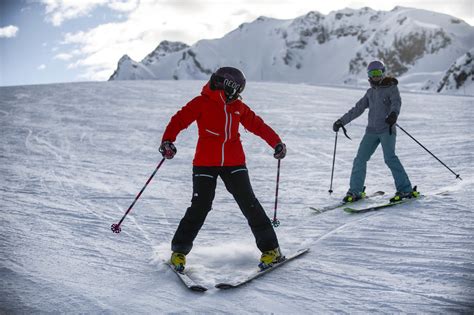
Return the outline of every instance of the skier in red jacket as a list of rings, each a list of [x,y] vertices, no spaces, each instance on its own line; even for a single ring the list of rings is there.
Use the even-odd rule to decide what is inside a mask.
[[[247,220],[252,232],[255,237],[257,246],[262,253],[259,265],[263,270],[282,258],[276,234],[270,221],[261,205],[254,195],[245,163],[245,157],[240,138],[239,129],[239,124],[243,125],[247,130],[261,137],[274,149],[274,157],[279,160],[286,156],[286,147],[274,130],[270,127],[245,104],[241,100],[240,94],[244,89],[246,81],[244,74],[238,69],[230,67],[222,67],[213,73],[209,81],[203,88],[200,96],[196,97],[188,103],[172,117],[163,135],[160,151],[165,158],[169,159],[173,158],[177,151],[173,143],[180,131],[186,128],[196,120],[199,136],[193,163],[193,195],[190,206],[187,210],[176,231],[172,241],[172,253],[170,261],[178,271],[184,270],[186,261],[185,256],[191,251],[194,240],[203,224],[208,213],[211,209],[215,193],[217,177],[221,177],[227,189],[233,196]]]

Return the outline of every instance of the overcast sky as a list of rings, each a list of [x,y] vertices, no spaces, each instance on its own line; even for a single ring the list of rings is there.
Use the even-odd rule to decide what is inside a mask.
[[[276,1],[262,0],[221,1],[217,0],[0,0],[0,86],[76,81],[105,80],[111,75],[119,58],[125,53],[138,62],[151,51],[163,40],[181,41],[191,45],[201,39],[219,38],[245,22],[250,22],[262,15],[275,18],[288,19],[303,15],[310,11],[317,11],[324,14],[347,7],[357,9],[366,6],[376,10],[388,11],[397,6],[414,7],[448,14],[462,19],[474,26],[474,0],[390,1],[349,1],[333,0],[329,1],[283,0]]]

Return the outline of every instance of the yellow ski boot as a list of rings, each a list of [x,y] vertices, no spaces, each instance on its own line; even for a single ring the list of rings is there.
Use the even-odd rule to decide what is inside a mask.
[[[170,262],[174,267],[176,271],[180,272],[184,271],[186,262],[186,258],[184,254],[176,252],[173,252],[171,256]]]
[[[273,264],[277,263],[283,259],[284,258],[281,254],[280,249],[279,247],[272,250],[266,251],[263,252],[260,259],[259,268],[262,270],[266,269],[273,266]]]

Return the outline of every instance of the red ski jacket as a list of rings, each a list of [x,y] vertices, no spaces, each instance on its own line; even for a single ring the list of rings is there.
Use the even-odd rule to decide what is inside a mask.
[[[200,96],[196,97],[179,110],[171,119],[162,137],[162,141],[169,141],[174,142],[177,136],[182,130],[187,128],[192,122],[197,121],[199,136],[193,162],[193,166],[236,166],[245,164],[245,156],[240,138],[239,129],[239,122],[249,131],[259,136],[263,139],[273,148],[282,141],[271,127],[270,127],[245,104],[239,100],[232,101],[226,104],[224,92],[220,90],[215,91],[210,89],[209,84],[206,84],[203,88]]]

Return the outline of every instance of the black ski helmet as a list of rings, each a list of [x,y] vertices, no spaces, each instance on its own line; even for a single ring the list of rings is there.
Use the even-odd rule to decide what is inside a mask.
[[[239,69],[231,67],[221,67],[211,75],[210,82],[210,88],[213,90],[223,90],[229,102],[238,98],[245,88],[246,80],[245,76]]]

